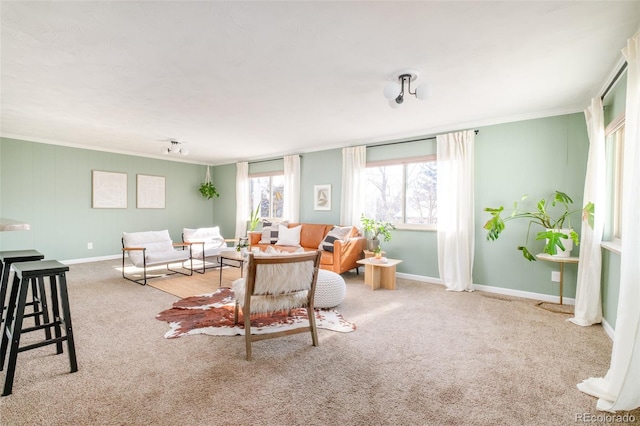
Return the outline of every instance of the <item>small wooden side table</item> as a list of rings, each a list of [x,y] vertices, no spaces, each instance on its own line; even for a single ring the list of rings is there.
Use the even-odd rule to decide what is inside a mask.
[[[564,257],[552,256],[545,253],[541,253],[536,255],[536,259],[558,263],[559,263],[560,267],[559,287],[559,304],[563,306],[563,281],[564,263],[570,263],[577,264],[580,258],[576,257]]]
[[[375,260],[375,258],[366,258],[357,261],[357,263],[365,266],[365,283],[371,286],[372,290],[376,290],[380,288],[395,290],[396,286],[396,265],[402,262],[402,260],[392,259],[387,259],[387,263],[382,263]]]

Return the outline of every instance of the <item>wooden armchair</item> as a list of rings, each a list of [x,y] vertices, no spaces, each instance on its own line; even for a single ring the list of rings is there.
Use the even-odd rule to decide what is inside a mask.
[[[240,308],[244,316],[246,351],[246,359],[251,361],[251,342],[310,331],[313,346],[318,346],[318,342],[314,308],[314,297],[320,259],[320,251],[314,251],[301,254],[284,255],[274,256],[249,254],[247,272],[246,276],[234,282],[233,287],[236,301],[234,317],[234,323],[238,323]],[[310,324],[305,327],[265,334],[252,334],[250,317],[254,314],[267,314],[280,311],[290,311],[296,308],[306,308]]]

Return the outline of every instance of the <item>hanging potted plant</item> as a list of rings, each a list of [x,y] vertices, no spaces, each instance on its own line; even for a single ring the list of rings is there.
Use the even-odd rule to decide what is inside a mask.
[[[369,218],[362,214],[361,217],[361,221],[364,230],[370,237],[367,241],[367,250],[374,251],[380,247],[380,237],[386,242],[391,241],[391,235],[390,231],[396,229],[394,225],[389,222]]]
[[[542,199],[536,204],[536,208],[530,211],[520,210],[516,201],[514,204],[514,208],[511,214],[503,218],[504,207],[494,208],[487,207],[483,210],[492,215],[483,228],[487,230],[487,240],[496,240],[504,230],[506,222],[517,219],[529,220],[525,241],[525,245],[516,247],[522,251],[524,258],[530,261],[536,261],[535,257],[527,247],[531,225],[536,224],[544,229],[537,233],[536,240],[545,240],[543,252],[552,256],[568,257],[573,246],[579,244],[579,235],[571,228],[570,216],[581,209],[570,210],[573,201],[566,193],[555,191],[548,199]],[[582,210],[583,218],[587,219],[589,226],[593,228],[594,212],[594,204],[590,201]],[[525,200],[528,196],[524,195],[521,201]]]
[[[205,182],[202,183],[199,188],[199,191],[204,198],[209,199],[214,197],[218,197],[221,195],[217,192],[216,188],[211,181],[209,166],[208,165],[205,178]]]

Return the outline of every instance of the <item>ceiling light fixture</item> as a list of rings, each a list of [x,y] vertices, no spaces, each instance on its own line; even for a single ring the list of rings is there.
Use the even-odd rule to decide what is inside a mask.
[[[165,145],[162,149],[162,153],[166,155],[170,153],[177,154],[185,156],[189,154],[189,150],[185,147],[183,142],[179,142],[174,140],[170,140],[168,144]]]
[[[406,87],[406,93],[412,95],[421,100],[425,100],[428,96],[426,84],[417,87],[413,93],[411,90],[411,82],[416,81],[419,75],[418,71],[406,70],[394,74],[391,78],[393,82],[386,85],[384,89],[384,96],[388,99],[391,106],[396,107],[403,103],[405,94],[405,85]]]

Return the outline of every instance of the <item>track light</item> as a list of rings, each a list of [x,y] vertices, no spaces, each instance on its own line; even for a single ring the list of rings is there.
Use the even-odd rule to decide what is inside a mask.
[[[405,98],[405,94],[413,95],[420,100],[424,100],[428,97],[427,86],[423,85],[417,87],[413,93],[411,90],[411,83],[417,79],[419,74],[415,71],[408,70],[406,71],[402,71],[397,73],[392,76],[393,82],[386,85],[383,92],[385,98],[389,99],[390,105],[394,108],[403,103]]]
[[[185,156],[189,154],[189,150],[184,146],[184,143],[173,140],[170,140],[168,144],[163,147],[161,152],[166,155],[171,153],[176,154],[183,155]]]

